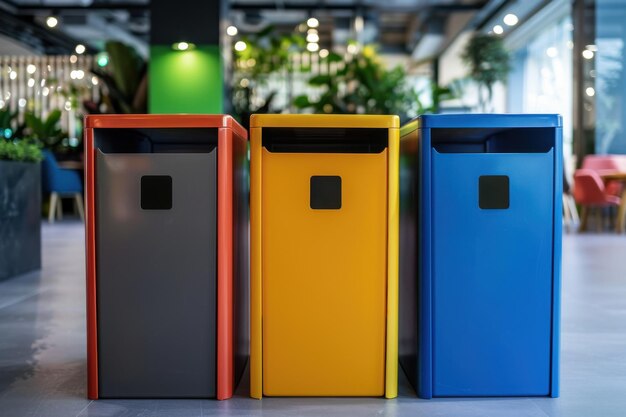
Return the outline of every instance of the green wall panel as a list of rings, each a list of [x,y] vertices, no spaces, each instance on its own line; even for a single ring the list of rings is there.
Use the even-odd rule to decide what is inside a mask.
[[[214,45],[198,45],[192,51],[174,51],[170,45],[151,45],[150,50],[149,87],[149,113],[223,113],[224,90],[222,65],[219,47]]]

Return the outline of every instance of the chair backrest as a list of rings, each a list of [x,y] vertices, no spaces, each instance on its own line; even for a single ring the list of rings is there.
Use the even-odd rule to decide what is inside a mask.
[[[605,186],[599,174],[595,170],[589,169],[578,169],[574,175],[574,197],[577,203],[585,205],[602,204],[606,202]]]
[[[589,155],[584,158],[582,166],[583,169],[589,169],[601,172],[602,171],[615,171],[626,172],[626,155]]]
[[[53,190],[54,179],[56,176],[56,172],[59,168],[55,157],[51,151],[45,149],[42,151],[43,155],[43,160],[41,165],[42,179],[42,188],[44,192],[49,192]]]

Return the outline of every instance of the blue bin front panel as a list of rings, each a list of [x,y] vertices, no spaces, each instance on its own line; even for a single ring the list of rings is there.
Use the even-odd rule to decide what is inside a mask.
[[[433,197],[432,201],[433,255],[433,396],[542,396],[550,394],[551,341],[554,184],[554,150],[544,153],[512,154],[466,153],[440,153],[432,149]],[[479,204],[479,176],[509,176],[509,209],[480,209]]]

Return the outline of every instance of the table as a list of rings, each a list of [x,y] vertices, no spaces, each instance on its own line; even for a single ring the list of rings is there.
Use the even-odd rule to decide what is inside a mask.
[[[82,170],[84,169],[84,163],[81,161],[71,160],[68,160],[64,161],[58,161],[57,163],[59,167],[63,169]]]
[[[622,183],[624,187],[622,192],[620,205],[618,209],[618,215],[616,223],[616,233],[623,233],[626,222],[626,172],[614,172],[616,171],[603,173],[600,174],[604,182],[611,181],[617,181]]]

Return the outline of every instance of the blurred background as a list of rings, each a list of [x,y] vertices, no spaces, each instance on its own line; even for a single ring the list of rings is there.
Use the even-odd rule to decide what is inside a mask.
[[[626,26],[626,3],[619,0],[276,0],[176,0],[0,0],[0,167],[8,168],[2,161],[42,162],[42,213],[52,222],[66,214],[82,218],[83,117],[88,114],[115,113],[232,113],[246,128],[252,113],[290,113],[399,114],[403,123],[423,113],[497,112],[502,113],[560,113],[563,117],[565,183],[564,210],[566,230],[623,233],[626,213],[625,189],[626,155]]]
[[[626,79],[624,75],[626,2],[618,0],[337,0],[206,0],[0,0],[0,159],[39,160],[43,158],[36,148],[45,149],[65,169],[81,169],[82,156],[82,119],[86,113],[232,113],[246,127],[251,113],[356,113],[400,115],[403,122],[424,113],[480,112],[561,113],[564,124],[566,190],[572,190],[576,168],[626,171],[626,162],[620,157],[584,162],[587,155],[617,155],[626,153]],[[573,197],[579,205],[604,208],[593,216],[597,221],[617,222],[618,201],[601,197],[608,187],[608,197],[621,198],[622,184],[585,171],[585,183],[594,184],[594,199],[589,192],[571,195],[565,220],[579,223]]]
[[[271,413],[273,405],[291,402],[246,402],[246,389],[232,405],[212,402],[88,402],[85,396],[84,174],[83,117],[89,114],[138,113],[230,113],[247,127],[252,113],[398,114],[403,123],[424,113],[561,113],[564,143],[563,242],[563,332],[562,396],[559,400],[537,399],[437,403],[434,410],[423,402],[366,400],[354,403],[349,415],[362,405],[376,415],[620,416],[626,411],[626,276],[623,258],[626,246],[626,0],[0,0],[0,416],[139,415],[201,415],[202,409],[244,415]],[[344,403],[336,401],[334,411],[312,408],[314,415],[345,415]],[[414,395],[401,374],[401,397]]]

